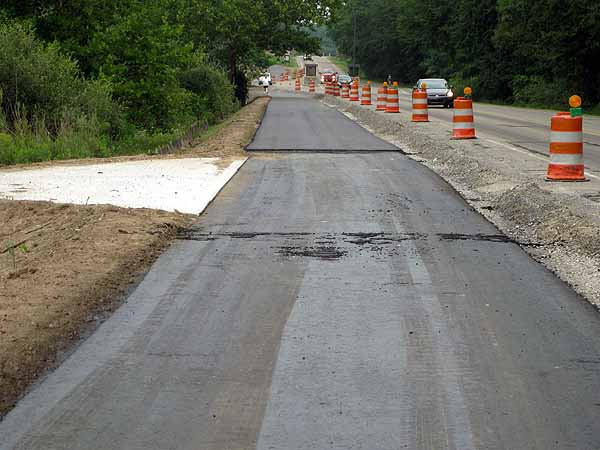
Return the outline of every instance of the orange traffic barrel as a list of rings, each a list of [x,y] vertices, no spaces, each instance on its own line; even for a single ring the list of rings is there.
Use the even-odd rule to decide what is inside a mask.
[[[362,91],[361,105],[372,105],[371,98],[371,85],[370,81],[365,85],[363,86]]]
[[[351,86],[350,91],[350,95],[349,100],[353,102],[357,102],[360,101],[359,94],[359,83],[356,81],[354,81]]]
[[[325,85],[325,94],[330,96],[333,95],[332,83],[330,82],[326,82]]]
[[[333,82],[332,83],[332,95],[338,97],[340,96],[340,87],[337,81]]]
[[[350,97],[350,87],[348,83],[343,83],[342,86],[341,97],[345,99],[349,99]]]
[[[385,113],[386,108],[387,98],[386,94],[387,88],[387,82],[386,84],[385,82],[383,87],[378,88],[377,93],[376,111],[384,111]]]
[[[301,91],[301,83],[299,78],[295,80],[295,91]]]
[[[426,89],[414,89],[412,95],[412,122],[429,122],[428,116],[428,112],[427,93]]]
[[[398,86],[396,82],[394,82],[393,86],[389,86],[386,91],[386,108],[385,113],[399,113],[399,101]]]
[[[315,94],[315,81],[314,79],[310,79],[309,84],[309,93]]]
[[[472,139],[476,138],[474,126],[474,120],[472,102],[472,98],[459,97],[454,100],[453,132],[452,139]]]
[[[551,118],[551,136],[549,149],[550,157],[546,179],[550,181],[586,181],[584,172],[583,149],[583,120],[582,116],[573,117],[568,113],[558,113]]]

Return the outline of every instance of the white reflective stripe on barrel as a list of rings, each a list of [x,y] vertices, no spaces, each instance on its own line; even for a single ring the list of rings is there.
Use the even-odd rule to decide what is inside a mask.
[[[454,109],[454,116],[472,116],[473,114],[473,110],[471,109]]]
[[[428,115],[428,111],[424,109],[415,109],[413,108],[412,110],[413,114],[422,115]]]
[[[474,123],[472,122],[455,122],[454,125],[454,129],[473,129],[474,127]]]
[[[562,143],[578,143],[582,142],[583,138],[583,133],[581,132],[554,131],[551,131],[550,140],[551,142]]]
[[[583,165],[583,154],[580,153],[576,154],[563,154],[551,153],[550,156],[550,164],[573,165]]]
[[[413,98],[412,103],[415,104],[427,104],[427,99],[421,99]]]

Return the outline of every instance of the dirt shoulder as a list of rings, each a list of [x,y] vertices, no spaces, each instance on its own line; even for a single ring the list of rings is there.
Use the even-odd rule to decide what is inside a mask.
[[[410,112],[395,114],[393,119],[384,114],[338,99],[327,97],[324,102],[336,108],[377,135],[397,145],[411,157],[432,169],[446,180],[477,210],[529,253],[593,304],[600,308],[600,198],[600,181],[596,177],[585,183],[549,183],[544,180],[548,162],[547,157],[508,147],[478,132],[479,140],[450,141],[450,127],[440,121],[423,124],[410,122]]]
[[[155,260],[174,238],[178,230],[190,226],[197,216],[146,209],[121,208],[108,205],[81,206],[40,202],[0,200],[0,417],[9,411],[26,389],[59,360],[61,355],[72,347],[82,335],[92,330],[122,303],[127,292],[137,284]],[[214,129],[191,147],[169,157],[220,157],[225,164],[231,158],[246,156],[243,148],[252,138],[265,110],[269,99],[259,98]],[[142,158],[122,158],[46,163],[34,167],[52,164],[93,164]]]

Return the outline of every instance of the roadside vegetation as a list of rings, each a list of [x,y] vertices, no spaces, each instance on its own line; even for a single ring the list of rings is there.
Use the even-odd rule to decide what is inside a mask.
[[[349,66],[352,62],[350,57],[343,56],[339,54],[336,56],[330,56],[328,59],[343,71],[349,75]],[[359,79],[367,79],[368,76],[362,67],[359,70]]]
[[[85,157],[100,157],[151,152],[176,138],[196,122],[218,123],[247,102],[247,76],[268,65],[266,50],[280,57],[290,48],[313,52],[319,47],[318,39],[308,34],[306,23],[326,23],[340,0],[308,1],[296,0],[279,4],[265,1],[231,0],[223,2],[195,0],[50,0],[42,3],[36,0],[5,0],[0,7],[0,165]]]
[[[411,85],[421,77],[445,77],[460,91],[467,85],[472,85],[476,99],[542,107],[565,107],[566,99],[573,94],[581,94],[588,111],[600,110],[600,55],[600,9],[596,0],[584,0],[569,2],[554,0],[527,1],[521,0],[374,0],[367,3],[351,0],[340,13],[340,17],[331,30],[340,52],[346,55],[352,55],[354,41],[357,60],[370,77],[384,79],[390,74],[399,81]]]

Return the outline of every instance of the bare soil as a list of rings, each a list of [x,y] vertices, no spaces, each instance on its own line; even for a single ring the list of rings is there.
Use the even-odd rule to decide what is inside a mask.
[[[27,388],[58,361],[62,353],[70,349],[82,335],[92,330],[121,304],[130,288],[134,286],[175,236],[178,230],[189,226],[196,220],[196,216],[146,209],[127,209],[109,205],[81,206],[40,202],[0,200],[0,418],[11,409]],[[244,148],[252,138],[265,111],[269,99],[259,98],[214,129],[209,136],[199,140],[190,148],[166,157],[220,157],[226,166],[230,159],[246,156]],[[126,160],[151,158],[147,156],[47,163],[34,165],[107,163]]]

